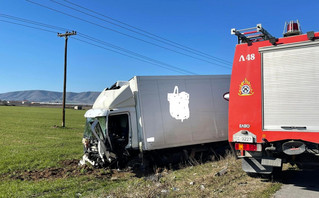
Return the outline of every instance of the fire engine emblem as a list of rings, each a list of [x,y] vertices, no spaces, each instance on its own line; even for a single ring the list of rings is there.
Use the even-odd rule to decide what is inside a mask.
[[[254,93],[250,82],[245,78],[245,80],[241,82],[241,84],[239,86],[239,91],[238,95],[241,96],[246,96],[253,95]]]

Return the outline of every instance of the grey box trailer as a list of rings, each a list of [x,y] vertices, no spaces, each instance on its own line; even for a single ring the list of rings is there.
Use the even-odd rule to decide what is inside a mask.
[[[81,163],[89,162],[94,165],[99,164],[110,163],[116,159],[129,155],[133,151],[144,152],[148,151],[208,143],[224,141],[228,141],[228,103],[222,96],[229,91],[230,79],[230,75],[193,75],[191,76],[136,76],[128,81],[118,81],[113,86],[102,91],[96,100],[92,108],[84,114],[87,119],[83,142],[85,149],[85,153]]]

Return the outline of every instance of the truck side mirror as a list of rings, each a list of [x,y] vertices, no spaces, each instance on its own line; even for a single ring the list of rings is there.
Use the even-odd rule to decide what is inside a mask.
[[[225,100],[229,101],[229,92],[228,92],[224,94],[223,97]]]

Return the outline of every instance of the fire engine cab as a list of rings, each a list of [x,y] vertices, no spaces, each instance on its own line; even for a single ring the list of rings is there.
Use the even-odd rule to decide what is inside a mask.
[[[234,56],[229,98],[229,141],[236,151],[238,157],[242,158],[242,164],[243,170],[249,173],[271,174],[276,169],[281,169],[284,162],[298,165],[298,167],[319,162],[319,45],[319,32],[309,32],[302,34],[299,21],[292,21],[285,24],[284,35],[281,39],[274,37],[259,24],[255,27],[240,30],[232,29],[230,33],[239,37]]]

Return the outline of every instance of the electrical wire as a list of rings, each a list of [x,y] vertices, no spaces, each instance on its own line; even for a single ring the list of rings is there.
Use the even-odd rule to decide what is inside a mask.
[[[130,31],[144,36],[152,39],[172,46],[197,55],[200,56],[211,59],[218,62],[226,64],[231,65],[232,63],[226,60],[208,54],[200,51],[175,42],[159,36],[149,32],[133,26],[115,19],[111,17],[104,15],[93,10],[89,9],[67,0],[62,0],[72,5],[80,8],[87,11],[91,12],[95,14],[111,20],[116,22],[118,23],[115,23],[105,19],[97,17],[93,15],[74,8],[61,3],[56,1],[57,0],[49,0],[55,3],[68,8],[95,18],[111,24],[122,28]],[[119,23],[123,25],[116,24]],[[126,27],[131,27],[129,28]]]
[[[125,36],[141,41],[152,45],[155,46],[183,55],[194,59],[200,60],[207,63],[211,64],[215,66],[231,69],[231,66],[227,66],[214,63],[210,61],[208,61],[204,59],[189,55],[172,49],[156,44],[152,42],[147,41],[131,35],[107,27],[90,21],[73,15],[66,13],[61,11],[44,5],[30,0],[25,0],[27,1],[34,4],[45,8],[62,14],[68,16],[82,21],[108,30],[112,31]]]
[[[93,43],[76,38],[72,37],[69,38],[74,39],[83,42],[87,44],[101,48],[106,50],[111,51],[115,53],[121,54],[121,55],[129,57],[144,62],[164,68],[171,71],[178,72],[178,73],[185,74],[198,75],[198,74],[182,69],[165,63],[158,61],[161,63],[159,64],[155,63],[157,62],[152,62],[145,60],[134,57],[117,51],[101,46]],[[163,65],[167,65],[168,67],[163,66]]]
[[[66,28],[55,26],[47,24],[34,21],[33,21],[26,19],[13,16],[5,14],[1,14],[0,12],[0,17],[2,17],[13,20],[17,20],[18,21],[27,23],[40,26],[52,29],[63,31],[68,31],[68,29]]]
[[[26,27],[35,29],[48,32],[52,33],[56,33],[56,32],[49,30],[48,30],[41,28],[31,26],[27,25],[14,22],[3,20],[0,19],[0,22],[3,22],[17,25]]]
[[[165,63],[161,61],[156,60],[140,54],[120,47],[106,42],[84,34],[80,33],[78,35],[83,38],[87,39],[100,44],[105,45],[110,47],[124,52],[128,54],[130,54],[134,56],[142,58],[152,62],[157,63],[155,64],[165,65],[176,70],[182,71],[184,73],[196,75],[196,73],[185,70],[180,68],[181,67],[176,67],[172,65]]]
[[[120,47],[106,42],[87,35],[81,33],[77,33],[80,37],[93,41],[100,44],[108,46],[117,50],[115,50],[98,45],[90,42],[75,38],[71,37],[70,38],[101,48],[116,53],[144,62],[154,65],[176,72],[183,74],[187,74],[196,75],[196,73],[188,71],[184,69],[165,63],[148,57]],[[53,29],[64,30],[62,31],[67,31],[67,29],[65,28],[50,25],[21,18],[3,14],[0,14],[0,17],[3,17],[22,22],[40,26]],[[14,22],[10,21],[2,20],[0,18],[0,22],[10,23],[13,24],[26,27],[31,28],[56,34],[57,32],[50,30],[32,26]],[[115,51],[118,50],[120,51]],[[121,51],[123,52],[118,52]]]

